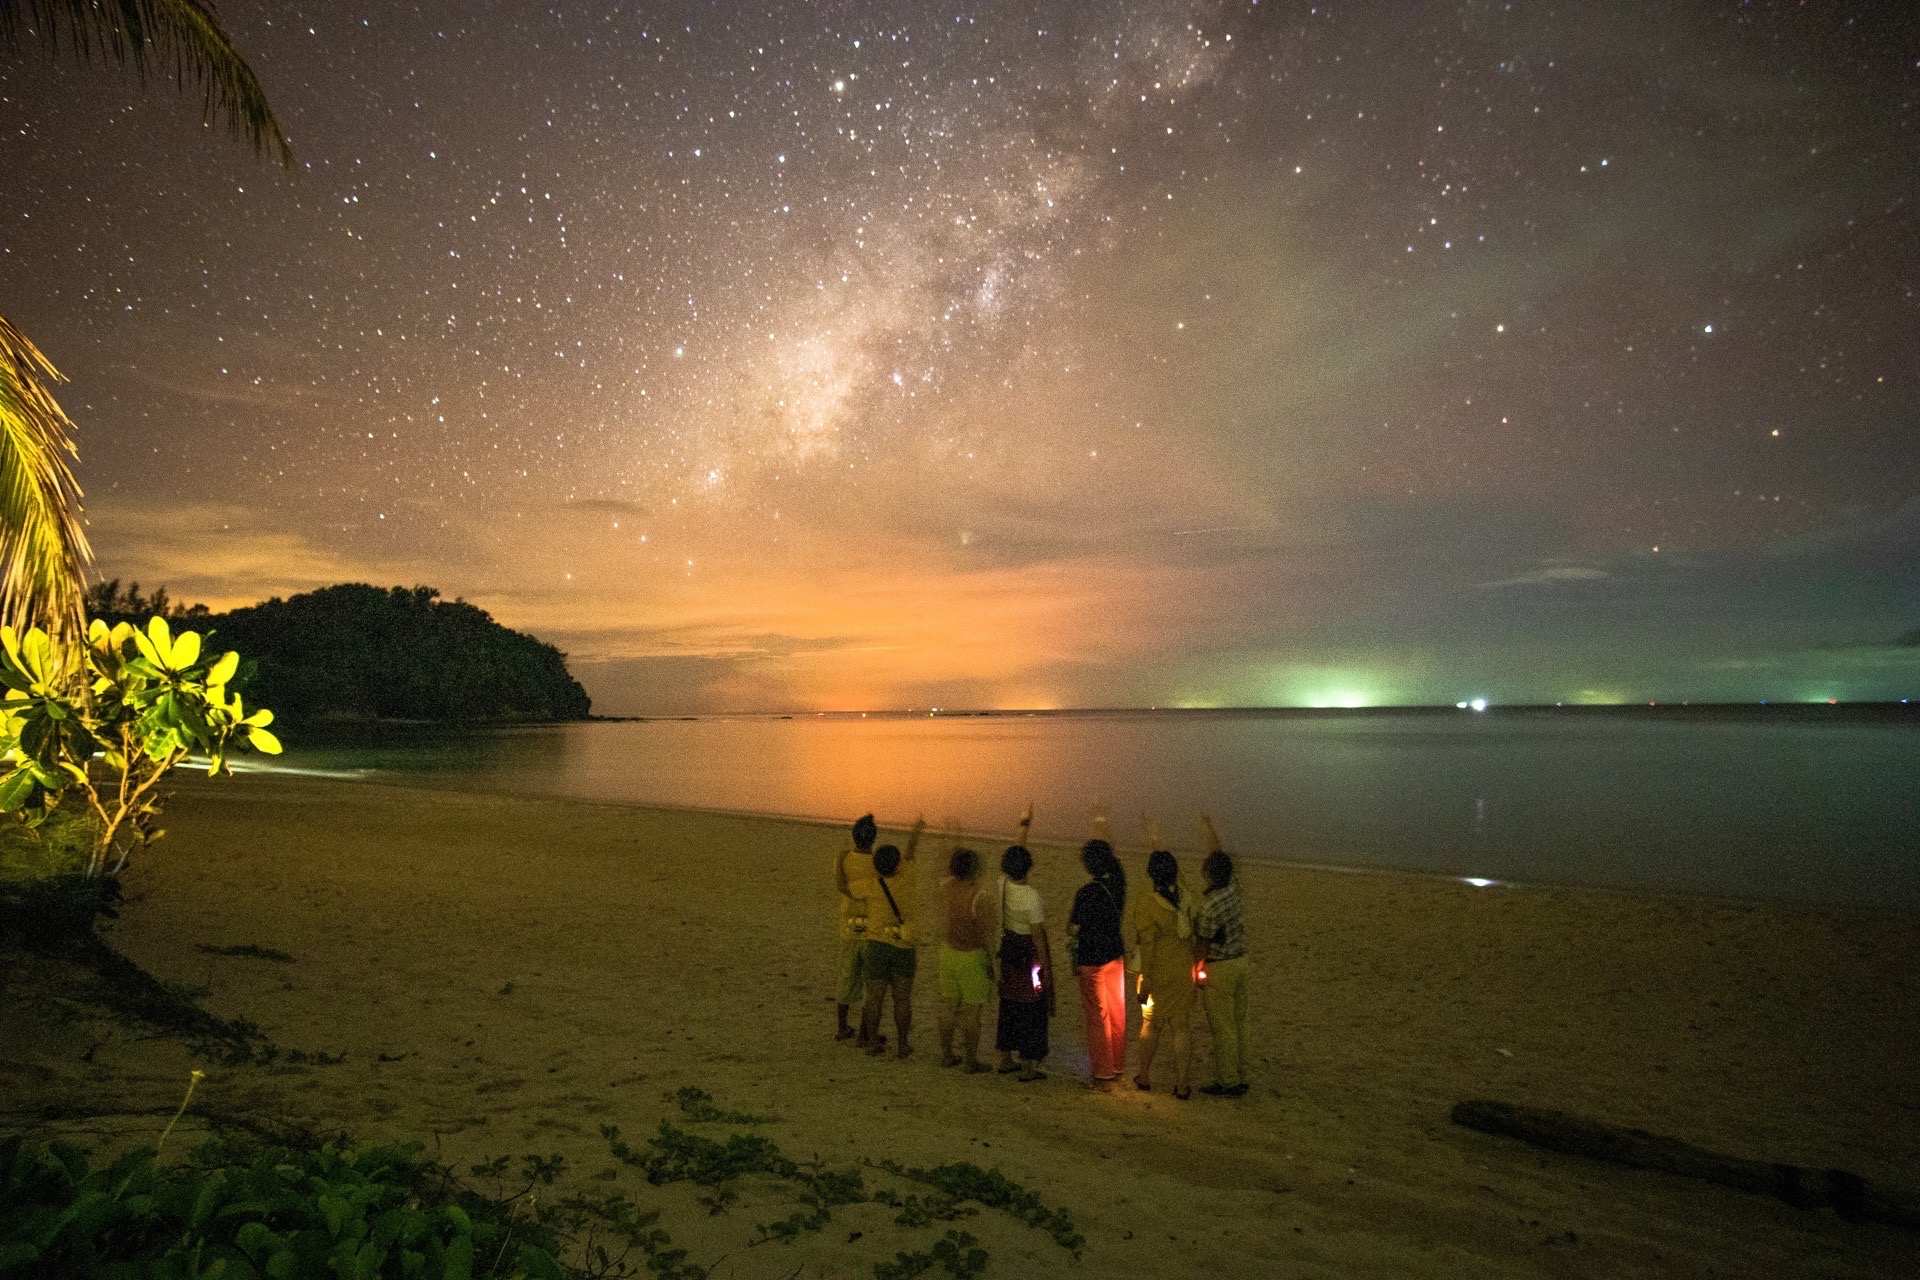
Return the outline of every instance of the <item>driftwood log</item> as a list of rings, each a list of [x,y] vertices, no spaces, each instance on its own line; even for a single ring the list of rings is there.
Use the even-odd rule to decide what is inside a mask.
[[[1563,1112],[1485,1100],[1459,1102],[1450,1112],[1453,1123],[1484,1133],[1514,1138],[1541,1148],[1699,1180],[1776,1197],[1798,1208],[1830,1207],[1850,1221],[1879,1221],[1920,1231],[1920,1207],[1913,1199],[1867,1183],[1861,1176],[1839,1169],[1815,1169],[1738,1157],[1710,1151],[1670,1137],[1609,1125]]]

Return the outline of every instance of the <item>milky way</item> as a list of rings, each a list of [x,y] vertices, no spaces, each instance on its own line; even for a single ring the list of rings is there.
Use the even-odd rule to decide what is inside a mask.
[[[563,645],[604,711],[758,708],[1920,696],[1920,468],[1915,455],[1917,22],[1902,5],[1850,14],[1783,6],[1365,6],[1169,3],[232,5],[224,15],[293,138],[286,171],[202,125],[195,96],[51,56],[27,34],[0,64],[0,305],[68,372],[100,569],[224,605],[347,579],[433,584]]]

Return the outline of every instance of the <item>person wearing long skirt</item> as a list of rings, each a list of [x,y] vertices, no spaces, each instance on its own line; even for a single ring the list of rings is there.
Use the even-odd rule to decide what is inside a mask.
[[[1001,1074],[1019,1073],[1022,1082],[1045,1079],[1043,1064],[1049,1052],[1049,1021],[1055,1005],[1055,990],[1041,896],[1026,882],[1034,861],[1030,852],[1022,843],[1008,847],[1001,861],[1003,876],[997,897],[998,922],[1001,932],[999,948],[999,1007],[995,1044],[1002,1056]]]
[[[1142,1007],[1138,1068],[1133,1084],[1143,1092],[1151,1089],[1151,1071],[1157,1059],[1168,1069],[1175,1099],[1190,1099],[1190,1021],[1195,998],[1195,963],[1197,956],[1192,925],[1194,894],[1182,890],[1177,859],[1167,850],[1155,850],[1146,863],[1152,890],[1135,895],[1128,912],[1127,939],[1137,970],[1137,997]]]

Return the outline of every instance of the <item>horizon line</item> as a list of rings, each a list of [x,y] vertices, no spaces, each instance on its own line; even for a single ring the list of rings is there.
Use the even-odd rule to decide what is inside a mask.
[[[913,716],[925,718],[1061,715],[1271,713],[1340,715],[1407,712],[1464,712],[1471,715],[1520,711],[1616,712],[1638,710],[1691,710],[1920,709],[1920,704],[1909,698],[1891,699],[1780,699],[1736,700],[1657,699],[1615,702],[1496,702],[1490,699],[1451,702],[1348,705],[1274,704],[1240,704],[1207,706],[1121,705],[1058,707],[888,707],[843,709],[782,709],[591,713],[586,719],[611,721],[692,720],[727,717],[767,717],[802,718],[886,716]]]

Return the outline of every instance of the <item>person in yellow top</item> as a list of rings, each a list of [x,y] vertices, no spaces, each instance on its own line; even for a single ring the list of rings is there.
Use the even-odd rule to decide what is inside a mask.
[[[849,1020],[850,1007],[864,1001],[866,984],[861,962],[866,940],[866,899],[873,890],[872,850],[878,832],[873,814],[867,814],[856,820],[851,829],[852,844],[838,856],[835,865],[835,880],[838,893],[838,921],[839,955],[836,1008],[837,1016],[836,1040],[847,1040],[856,1034]]]
[[[1192,920],[1198,897],[1182,888],[1179,865],[1172,853],[1156,847],[1146,863],[1151,890],[1130,897],[1124,934],[1132,968],[1136,970],[1136,996],[1142,1007],[1136,1087],[1143,1091],[1151,1089],[1151,1068],[1164,1042],[1176,1100],[1190,1098],[1190,1018],[1195,999],[1195,944]],[[1160,844],[1157,829],[1147,820],[1149,844]]]
[[[898,1058],[910,1056],[909,1036],[912,1013],[912,988],[917,966],[917,896],[912,874],[917,844],[926,822],[919,818],[909,834],[904,852],[889,844],[875,849],[872,859],[873,880],[865,904],[866,943],[860,962],[868,985],[858,1041],[872,1056],[882,1053],[886,1046],[878,1027],[887,995],[893,994]]]

